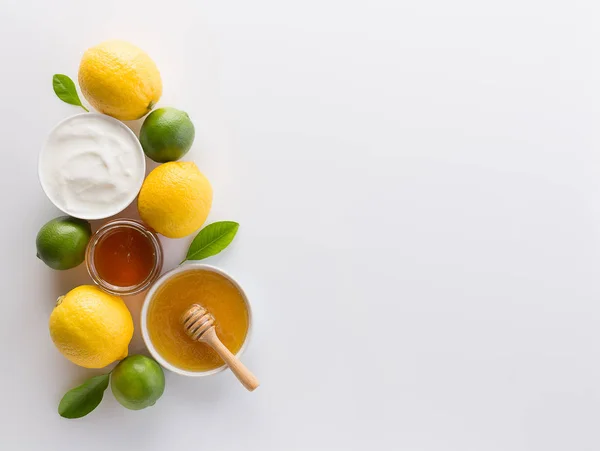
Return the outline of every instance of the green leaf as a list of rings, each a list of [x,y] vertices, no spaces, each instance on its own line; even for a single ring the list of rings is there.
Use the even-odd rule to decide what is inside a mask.
[[[64,102],[73,105],[77,106],[81,106],[85,111],[90,112],[85,106],[83,106],[77,92],[74,82],[67,75],[61,74],[55,74],[52,81],[55,94]]]
[[[238,230],[239,226],[238,222],[228,221],[222,221],[210,224],[200,231],[191,244],[184,261],[189,260],[201,260],[219,253],[227,247],[233,240]]]
[[[104,392],[108,386],[110,374],[105,374],[90,378],[81,385],[68,391],[61,400],[58,407],[58,412],[62,417],[70,419],[80,418],[88,414],[98,406],[103,398]]]

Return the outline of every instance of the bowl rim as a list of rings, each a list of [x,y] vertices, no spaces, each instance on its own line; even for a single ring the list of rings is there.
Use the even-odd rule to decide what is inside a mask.
[[[190,371],[179,368],[170,363],[163,358],[153,345],[148,332],[147,323],[147,314],[151,300],[157,290],[169,280],[176,275],[187,271],[200,270],[204,270],[218,274],[225,278],[237,288],[245,302],[248,314],[248,327],[245,339],[236,355],[238,358],[242,355],[248,344],[252,332],[253,318],[251,306],[246,293],[236,279],[227,272],[217,267],[207,264],[187,261],[162,275],[152,286],[146,294],[142,306],[140,316],[140,326],[143,340],[148,350],[152,356],[160,365],[174,373],[191,377],[198,377],[209,376],[221,372],[227,368],[225,364],[217,368],[206,371]]]
[[[113,117],[101,113],[93,112],[84,112],[73,115],[67,117],[58,122],[49,132],[38,154],[38,179],[44,193],[53,205],[65,214],[81,219],[90,220],[98,220],[105,219],[120,213],[128,207],[135,199],[139,193],[146,176],[147,167],[145,154],[138,137],[127,125]],[[114,208],[107,213],[95,214],[75,214],[62,206],[59,206],[56,202],[50,195],[48,190],[44,183],[42,176],[43,169],[42,166],[42,156],[46,151],[48,143],[50,138],[57,129],[68,122],[82,116],[101,118],[110,122],[125,130],[133,139],[136,148],[141,157],[142,164],[142,168],[140,179],[136,190],[131,192],[127,198],[127,202],[121,207],[122,204],[118,204],[119,208]]]

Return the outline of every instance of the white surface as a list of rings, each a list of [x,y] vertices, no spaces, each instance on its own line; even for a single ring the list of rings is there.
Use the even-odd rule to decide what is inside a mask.
[[[386,450],[451,451],[596,450],[600,448],[600,173],[599,6],[596,0],[539,0],[301,1],[41,1],[3,0],[0,15],[2,174],[3,307],[0,322],[2,408],[0,412],[1,450],[185,450],[195,442],[200,450]],[[227,372],[201,380],[168,374],[166,393],[155,407],[139,412],[126,411],[108,393],[99,409],[80,421],[61,420],[55,410],[62,393],[91,373],[63,360],[50,341],[46,325],[55,297],[87,279],[83,268],[59,275],[35,259],[34,240],[40,225],[58,214],[43,195],[36,176],[37,153],[49,130],[60,120],[78,110],[55,99],[50,82],[53,73],[76,75],[80,55],[86,47],[117,36],[139,44],[153,56],[162,72],[165,88],[161,103],[187,110],[198,128],[192,157],[213,183],[216,201],[209,220],[237,219],[242,225],[233,247],[209,262],[232,272],[247,289],[255,312],[255,333],[244,359],[260,378],[263,386],[250,395]],[[189,240],[168,243],[165,270],[179,262]],[[134,311],[139,308],[139,297],[127,301]],[[137,335],[132,351],[143,348]]]

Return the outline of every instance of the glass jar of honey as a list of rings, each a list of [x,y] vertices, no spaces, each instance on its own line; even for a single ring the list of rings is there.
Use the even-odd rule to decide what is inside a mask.
[[[86,253],[86,265],[89,273],[94,282],[107,292],[118,295],[129,295],[138,293],[148,288],[159,276],[162,269],[163,255],[161,244],[156,234],[139,221],[127,219],[116,219],[105,224],[93,235],[88,245]]]

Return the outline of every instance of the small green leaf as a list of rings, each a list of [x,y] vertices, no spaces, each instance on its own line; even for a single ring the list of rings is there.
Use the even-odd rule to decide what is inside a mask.
[[[67,75],[61,74],[55,74],[52,81],[55,94],[64,102],[73,105],[77,106],[81,106],[85,111],[90,112],[85,106],[83,106],[78,95],[74,82]]]
[[[68,391],[61,400],[58,407],[58,412],[62,417],[70,419],[80,418],[88,414],[98,406],[103,398],[104,392],[108,386],[110,374],[105,374],[90,378],[81,385]]]
[[[210,224],[200,231],[191,244],[184,261],[189,260],[201,260],[219,253],[227,247],[233,240],[238,230],[239,226],[238,222],[228,221],[222,221]]]

